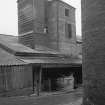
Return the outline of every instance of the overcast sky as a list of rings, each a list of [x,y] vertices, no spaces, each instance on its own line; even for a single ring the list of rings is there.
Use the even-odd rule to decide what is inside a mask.
[[[0,3],[0,34],[5,34],[16,35],[14,36],[18,35],[18,26],[17,21],[18,23],[17,18],[17,5],[16,1],[18,0],[1,0]],[[70,4],[76,8],[76,23],[77,35],[81,35],[81,1],[79,0],[62,0]]]

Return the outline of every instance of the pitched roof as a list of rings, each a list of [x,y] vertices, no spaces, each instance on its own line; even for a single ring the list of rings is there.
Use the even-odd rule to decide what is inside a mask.
[[[17,58],[13,55],[9,53],[1,48],[0,49],[0,65],[8,65],[6,66],[11,65],[24,65],[29,63],[26,63],[23,61]]]
[[[0,47],[11,53],[15,54],[16,53],[36,53],[35,50],[34,50],[19,43],[18,42],[18,37],[9,35],[0,35]]]
[[[0,40],[5,40],[6,42],[17,43],[18,41],[18,37],[17,36],[9,35],[0,34]]]
[[[51,51],[44,51],[34,50],[23,45],[18,43],[18,38],[15,36],[4,35],[0,35],[0,65],[21,65],[33,63],[40,63],[45,64],[43,63],[50,64],[48,63],[52,64],[50,63],[55,64],[71,64],[73,63],[78,64],[82,64],[82,60],[80,59],[70,58],[72,57],[62,55],[62,54]],[[17,56],[14,54],[18,52],[20,53],[24,55],[19,56],[21,55],[19,55]],[[28,55],[25,56],[25,54],[33,54],[32,56]]]
[[[54,1],[59,2],[60,2],[74,9],[76,9],[76,8],[63,0],[49,0],[49,2],[56,2]]]
[[[33,56],[37,55],[38,57],[38,55],[43,56],[49,56],[53,55],[54,56],[55,55],[56,57],[56,55],[61,53],[58,52],[47,48],[41,49],[44,47],[39,48],[38,50],[38,47],[35,51],[35,49],[32,49],[23,45],[23,44],[18,43],[18,37],[17,36],[7,35],[0,35],[0,48],[2,48],[6,50],[6,51],[15,55],[15,54],[20,56],[21,55],[29,55],[27,56],[31,55],[35,55]]]

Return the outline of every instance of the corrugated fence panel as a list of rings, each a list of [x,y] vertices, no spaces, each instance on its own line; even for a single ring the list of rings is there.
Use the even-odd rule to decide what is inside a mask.
[[[24,71],[24,87],[31,87],[32,85],[32,67],[30,66],[25,66]]]
[[[18,89],[31,87],[32,85],[32,67],[28,65],[26,66],[3,66],[1,67],[0,65],[0,92],[3,92],[5,90],[10,91],[8,90],[13,90]]]
[[[4,89],[4,72],[3,67],[0,66],[0,91],[1,93]]]
[[[14,66],[12,69],[12,84],[14,89],[25,88],[29,87],[30,85],[31,87],[32,81],[32,70],[30,66],[25,66],[27,67],[23,66]]]
[[[14,66],[12,69],[12,84],[14,89],[18,89],[23,87],[23,78],[22,74],[23,70],[22,71],[22,66]]]

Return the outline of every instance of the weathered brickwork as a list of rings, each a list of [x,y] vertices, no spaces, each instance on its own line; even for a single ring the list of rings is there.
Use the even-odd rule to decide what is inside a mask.
[[[105,102],[105,67],[105,32],[105,28],[104,30],[105,24],[105,0],[82,0],[82,19],[83,43],[83,66],[84,88],[85,86],[84,95],[84,105],[103,105]]]
[[[76,49],[76,34],[75,19],[75,8],[74,8],[67,4],[61,1],[53,0],[55,1],[50,2],[48,6],[49,6],[48,9],[48,30],[50,34],[53,34],[53,36],[56,40],[57,38],[57,45],[55,46],[58,46],[58,50],[62,52],[63,53],[71,55],[72,54],[76,55],[77,54]],[[67,33],[65,29],[66,28],[65,25],[67,24],[71,24],[72,29],[71,27],[71,29],[72,33],[71,31],[72,37],[70,38],[65,34]],[[65,16],[65,9],[68,9],[69,11],[69,16]]]
[[[57,1],[58,0],[49,1],[49,2],[46,0],[31,0],[30,2],[26,0],[24,0],[24,2],[19,0],[18,2],[19,16],[19,42],[25,45],[34,49],[38,47],[39,45],[40,49],[42,47],[48,47],[48,48],[56,50],[66,54],[73,55],[71,54],[75,55],[77,54],[76,47],[77,49],[76,42],[76,35],[75,18],[75,8],[59,0]],[[68,33],[66,30],[66,24],[70,24],[71,26],[71,38],[70,38],[65,34]],[[69,16],[65,16],[65,9],[68,9],[69,11]],[[32,21],[33,21],[31,25],[27,23],[30,18],[28,17],[31,17]],[[23,26],[22,24],[25,20],[26,22]],[[22,16],[21,18],[21,14],[23,16],[24,14],[24,19]]]
[[[33,41],[34,43],[34,38],[33,34],[30,34],[26,35],[18,36],[19,40],[18,39],[19,43],[21,43],[26,46],[32,48],[34,48],[34,44]]]
[[[19,22],[18,20],[19,38],[19,42],[34,49],[35,47],[34,42],[35,44],[34,40],[34,36],[35,38],[37,37],[36,34],[40,34],[38,33],[42,34],[44,33],[45,21],[45,1],[47,0],[18,0],[18,18]]]
[[[33,1],[31,0],[20,0],[22,1],[19,0],[18,3],[18,21],[19,27],[18,25],[19,30],[19,34],[22,34],[33,30],[33,18],[34,20],[33,15]]]

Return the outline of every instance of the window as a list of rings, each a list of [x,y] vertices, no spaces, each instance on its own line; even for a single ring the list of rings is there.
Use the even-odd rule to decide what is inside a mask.
[[[67,23],[65,25],[65,33],[68,38],[72,38],[72,25]]]
[[[69,16],[69,9],[65,9],[65,16]]]

